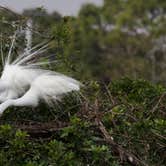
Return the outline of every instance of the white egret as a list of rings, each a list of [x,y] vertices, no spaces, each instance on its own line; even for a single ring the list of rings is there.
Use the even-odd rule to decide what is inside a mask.
[[[43,46],[39,45],[31,49],[27,55],[27,52],[23,54],[18,56],[15,60],[11,61],[12,49],[15,41],[16,35],[14,35],[10,49],[6,59],[3,66],[3,71],[0,80],[0,100],[3,104],[0,104],[0,115],[10,106],[28,106],[33,107],[38,106],[40,99],[48,103],[56,101],[60,97],[69,92],[74,91],[79,91],[80,87],[80,82],[74,79],[56,72],[42,69],[39,65],[43,63],[36,63],[32,62],[32,58],[37,58],[38,55],[46,50],[47,44]]]

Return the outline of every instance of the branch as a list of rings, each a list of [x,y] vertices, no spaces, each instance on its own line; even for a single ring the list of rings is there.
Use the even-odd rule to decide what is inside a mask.
[[[119,154],[121,161],[127,161],[133,165],[135,166],[140,165],[140,164],[144,166],[149,166],[141,160],[139,159],[133,154],[129,152],[121,146],[114,142],[112,137],[110,135],[101,121],[99,121],[97,122],[96,120],[96,124],[100,130],[104,137],[106,142],[112,146],[114,151],[115,151],[115,153]]]
[[[125,161],[127,161],[133,165],[136,166],[140,165],[140,164],[144,166],[149,166],[133,154],[130,152],[129,152],[120,145],[115,142],[114,141],[112,137],[111,137],[109,133],[106,129],[104,125],[101,120],[101,117],[97,116],[100,114],[97,113],[98,111],[98,102],[96,99],[95,104],[94,110],[96,114],[95,122],[96,127],[97,126],[103,135],[106,142],[112,146],[115,153],[119,154],[120,158],[122,162]]]
[[[29,134],[31,138],[48,138],[50,137],[58,131],[62,130],[63,128],[68,126],[69,124],[65,122],[55,121],[57,122],[48,122],[46,123],[34,122],[28,121],[30,122],[24,122],[24,124],[20,123],[14,124],[14,126],[17,130],[18,129],[25,131]]]
[[[153,113],[156,111],[164,97],[166,96],[166,92],[162,94],[159,99],[157,103],[153,108],[151,111]]]

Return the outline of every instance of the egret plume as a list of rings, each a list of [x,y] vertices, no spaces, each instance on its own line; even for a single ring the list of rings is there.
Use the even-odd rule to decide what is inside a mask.
[[[2,74],[0,80],[0,100],[2,103],[0,106],[0,115],[10,106],[28,106],[33,107],[38,106],[41,100],[48,104],[54,102],[61,97],[67,93],[73,91],[79,91],[80,87],[80,82],[72,78],[56,72],[49,70],[44,70],[41,66],[49,62],[33,62],[34,57],[37,61],[39,59],[39,55],[47,50],[48,44],[43,43],[36,46],[32,48],[27,52],[22,53],[12,61],[11,59],[12,54],[12,50],[14,46],[16,38],[16,32],[13,37],[10,49],[6,59],[4,63]],[[3,57],[2,52],[1,55]]]

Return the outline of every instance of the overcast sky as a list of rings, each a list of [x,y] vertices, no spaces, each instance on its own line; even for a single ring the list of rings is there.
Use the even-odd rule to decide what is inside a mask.
[[[57,11],[63,15],[76,15],[78,12],[82,4],[89,3],[94,3],[97,5],[102,5],[103,0],[0,0],[0,5],[6,7],[7,7],[13,10],[18,12],[22,12],[23,10],[28,8],[43,7],[47,9],[49,11],[47,12]]]

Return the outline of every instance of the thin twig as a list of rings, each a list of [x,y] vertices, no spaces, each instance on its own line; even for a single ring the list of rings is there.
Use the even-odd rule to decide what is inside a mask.
[[[159,99],[157,103],[153,108],[151,111],[151,113],[154,113],[156,111],[164,97],[166,96],[166,92],[162,94]]]

